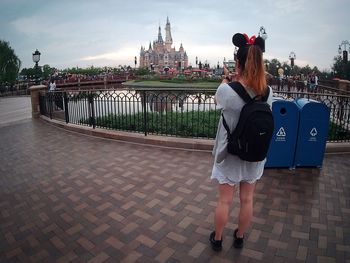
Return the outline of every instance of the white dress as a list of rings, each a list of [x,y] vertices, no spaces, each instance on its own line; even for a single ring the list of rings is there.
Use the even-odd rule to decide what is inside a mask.
[[[55,91],[56,87],[56,86],[55,82],[50,82],[49,87],[49,91]]]
[[[211,179],[216,179],[221,184],[225,184],[234,185],[242,181],[252,183],[261,178],[266,160],[258,162],[249,162],[242,160],[237,156],[227,153],[227,133],[222,121],[222,115],[221,117],[218,126],[214,147],[213,149],[214,163],[211,176]],[[231,132],[236,127],[239,117],[241,109],[244,105],[244,101],[240,97],[228,84],[223,83],[218,88],[215,96],[216,98],[217,107],[221,109]],[[270,87],[270,93],[267,102],[271,108],[272,102],[272,96],[273,92]],[[250,90],[246,91],[253,97],[254,93]]]

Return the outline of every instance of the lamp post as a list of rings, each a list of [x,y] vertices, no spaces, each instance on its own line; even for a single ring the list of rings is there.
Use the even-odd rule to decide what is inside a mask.
[[[268,36],[266,32],[266,29],[262,26],[261,26],[258,33],[258,36],[262,38],[264,41],[265,42]],[[265,52],[265,48],[261,51]]]
[[[294,65],[294,60],[296,59],[296,55],[295,52],[292,51],[291,53],[290,51],[289,58],[291,62],[291,66],[293,69]]]
[[[296,55],[294,51],[292,51],[291,53],[290,51],[289,58],[291,62],[291,70],[293,73],[294,63],[295,58],[296,60]]]
[[[196,67],[198,67],[198,57],[196,55]]]
[[[134,60],[135,68],[136,70],[137,61],[137,57],[135,55]]]
[[[339,55],[343,54],[343,62],[346,63],[347,63],[348,59],[348,55],[347,46],[349,46],[350,44],[348,40],[344,40],[344,42],[343,40],[339,46],[338,51]],[[350,51],[350,46],[349,48],[349,53]]]
[[[34,65],[35,71],[35,84],[39,84],[38,75],[38,68],[39,70],[38,62],[40,61],[40,57],[41,53],[40,53],[37,48],[36,50],[32,55],[33,62],[35,63],[35,67]]]

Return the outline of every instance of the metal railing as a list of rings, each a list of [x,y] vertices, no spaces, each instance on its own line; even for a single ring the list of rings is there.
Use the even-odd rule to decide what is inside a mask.
[[[170,89],[158,88],[148,89],[137,89],[79,90],[47,92],[40,92],[40,110],[41,114],[53,119],[59,119],[69,123],[100,128],[142,133],[170,136],[200,138],[215,139],[220,113],[214,102],[215,89]],[[274,95],[288,99],[304,98],[316,100],[324,103],[330,108],[330,125],[328,141],[339,142],[350,141],[350,96],[334,94],[336,92],[323,89],[322,92],[310,93],[291,91],[274,91]]]

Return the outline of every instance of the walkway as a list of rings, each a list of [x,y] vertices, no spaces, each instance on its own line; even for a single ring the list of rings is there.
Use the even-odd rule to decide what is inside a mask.
[[[213,159],[208,152],[195,152],[138,145],[85,136],[57,128],[40,120],[28,119],[28,114],[23,113],[13,123],[6,118],[15,112],[14,104],[22,99],[0,97],[0,262],[201,262],[350,262],[350,155],[326,155],[323,169],[297,169],[293,171],[281,169],[269,169],[257,186],[253,223],[247,236],[245,248],[241,250],[231,248],[233,231],[236,227],[239,202],[235,199],[231,214],[231,222],[225,230],[223,251],[215,254],[208,245],[208,236],[212,229],[213,215],[216,202],[216,184],[208,180]]]

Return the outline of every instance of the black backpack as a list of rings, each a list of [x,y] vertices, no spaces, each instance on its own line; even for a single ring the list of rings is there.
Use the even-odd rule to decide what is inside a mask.
[[[240,159],[251,162],[263,161],[267,155],[274,129],[274,120],[270,107],[266,102],[270,92],[268,87],[267,92],[264,96],[258,96],[251,98],[242,85],[238,82],[232,82],[228,85],[247,103],[242,108],[238,122],[235,130],[231,133],[222,113],[223,124],[227,132],[227,136],[228,144],[227,149],[230,154],[237,155]]]

